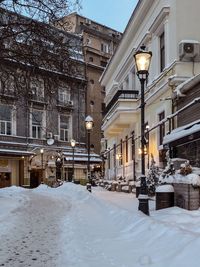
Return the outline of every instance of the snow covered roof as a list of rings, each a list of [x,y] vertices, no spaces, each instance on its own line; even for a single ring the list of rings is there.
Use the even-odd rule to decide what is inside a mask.
[[[181,127],[179,127],[175,129],[169,134],[165,136],[163,140],[163,144],[167,144],[184,137],[192,134],[196,132],[200,131],[200,119],[188,124]]]
[[[88,157],[83,157],[79,156],[81,157],[74,157],[74,160],[77,161],[88,161]],[[100,158],[90,157],[90,161],[93,162],[101,162],[102,160]],[[65,157],[65,160],[73,160],[73,157]]]
[[[190,89],[190,88],[194,86],[199,82],[200,82],[200,74],[199,74],[195,76],[194,76],[190,78],[189,78],[185,81],[179,85],[177,87],[175,91],[177,95],[178,96],[183,97],[185,92]]]

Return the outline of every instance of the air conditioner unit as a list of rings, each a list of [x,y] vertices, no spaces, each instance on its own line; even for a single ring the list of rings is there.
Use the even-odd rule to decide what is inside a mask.
[[[58,141],[59,139],[59,135],[54,135],[54,140]]]
[[[47,138],[49,138],[49,139],[53,137],[53,136],[52,132],[47,132]]]
[[[192,61],[200,61],[200,43],[197,41],[191,40],[189,41],[181,41],[179,44],[179,56],[181,61],[187,61],[185,62]]]

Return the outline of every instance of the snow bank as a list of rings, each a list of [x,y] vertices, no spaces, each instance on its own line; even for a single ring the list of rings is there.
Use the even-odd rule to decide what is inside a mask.
[[[200,186],[200,176],[198,174],[194,173],[189,174],[184,176],[180,174],[176,173],[178,174],[172,175],[167,176],[169,177],[160,177],[159,180],[161,183],[181,183],[190,184],[194,186]]]

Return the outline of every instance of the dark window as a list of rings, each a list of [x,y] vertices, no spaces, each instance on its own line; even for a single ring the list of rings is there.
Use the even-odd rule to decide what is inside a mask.
[[[92,84],[94,84],[94,80],[91,79],[90,82]]]
[[[89,62],[93,62],[93,57],[89,57]]]
[[[102,113],[106,112],[105,111],[105,103],[102,103],[101,106]]]
[[[165,38],[164,31],[160,36],[160,71],[162,72],[165,67]]]
[[[164,123],[160,125],[159,128],[159,145],[162,145],[163,141],[163,137],[165,136],[165,124]],[[165,117],[165,112],[164,111],[162,112],[159,114],[158,113],[159,119],[159,121],[162,121]]]
[[[135,160],[135,139],[134,141],[135,137],[135,134],[133,130],[132,135],[132,160]]]
[[[108,169],[110,169],[110,151],[109,149],[108,156]]]
[[[113,149],[113,157],[114,163],[114,167],[116,167],[116,144],[114,144]]]
[[[102,67],[106,67],[107,63],[106,61],[101,61],[100,64]]]
[[[126,148],[126,162],[128,162],[128,136],[126,136],[125,144]]]
[[[120,143],[120,155],[119,164],[122,165],[123,163],[123,141],[121,138]]]

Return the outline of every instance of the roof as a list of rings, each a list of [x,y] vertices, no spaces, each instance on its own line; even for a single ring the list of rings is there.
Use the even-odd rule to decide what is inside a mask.
[[[190,89],[196,85],[200,82],[200,74],[198,74],[194,76],[189,78],[185,81],[179,85],[177,87],[175,91],[177,95],[178,96],[183,97],[185,92],[186,92]]]
[[[163,144],[168,144],[173,142],[184,137],[191,135],[197,132],[200,132],[200,119],[193,122],[183,126],[179,127],[174,130],[169,134],[164,137]]]
[[[36,154],[33,152],[20,150],[10,149],[0,149],[0,155],[3,154],[13,155],[24,156],[28,156]]]

